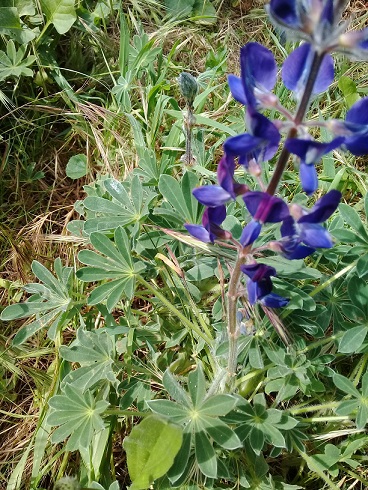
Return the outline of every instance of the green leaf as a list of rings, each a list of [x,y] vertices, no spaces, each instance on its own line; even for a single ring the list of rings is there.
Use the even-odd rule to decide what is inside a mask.
[[[207,398],[205,402],[201,405],[200,409],[200,413],[209,416],[223,416],[230,412],[235,406],[238,400],[233,396],[228,394],[219,394]]]
[[[164,374],[163,379],[163,384],[169,395],[176,401],[180,404],[186,407],[190,408],[190,401],[188,395],[175,378],[171,371],[167,369]]]
[[[52,442],[56,444],[70,437],[65,448],[69,451],[88,449],[93,437],[94,433],[105,428],[101,415],[109,405],[108,401],[102,400],[96,402],[91,392],[87,391],[84,393],[75,387],[70,385],[66,385],[63,393],[52,397],[49,402],[51,410],[47,419],[47,423],[52,426],[59,426],[52,435]]]
[[[262,424],[262,428],[263,432],[267,435],[268,442],[272,445],[278,447],[285,447],[285,440],[281,432],[275,427],[271,424],[267,422],[266,422]]]
[[[142,263],[138,262],[133,263],[131,255],[130,242],[124,229],[120,227],[115,229],[114,238],[115,244],[105,235],[96,231],[90,235],[90,239],[93,246],[107,257],[103,257],[92,251],[81,251],[78,256],[79,260],[84,263],[89,265],[77,271],[77,277],[86,282],[95,281],[105,279],[114,279],[114,280],[96,287],[89,296],[88,304],[97,304],[106,299],[106,306],[110,313],[124,294],[128,299],[132,299],[135,289],[136,275],[140,269],[144,267]]]
[[[115,374],[113,370],[113,365],[115,358],[115,347],[113,337],[109,335],[106,331],[96,330],[89,332],[80,327],[77,332],[77,339],[69,346],[60,346],[60,354],[62,358],[70,362],[79,363],[81,367],[71,372],[63,379],[63,383],[70,383],[82,390],[83,392],[91,387],[101,380],[107,380],[111,383],[117,382]]]
[[[193,6],[195,2],[195,0],[165,0],[165,6],[167,10],[169,15],[181,18],[185,17],[189,17],[192,11]]]
[[[127,464],[130,477],[132,481],[131,489],[134,490],[146,489],[158,478],[166,474],[172,465],[175,457],[179,451],[183,440],[183,434],[180,427],[153,415],[144,418],[142,422],[133,428],[130,435],[124,439],[124,447],[127,457]]]
[[[75,155],[70,158],[66,167],[66,175],[73,180],[86,176],[88,167],[87,164],[87,157],[83,154],[78,154],[80,155]]]
[[[254,452],[258,455],[259,455],[262,449],[263,449],[265,436],[263,431],[257,427],[253,427],[250,432],[249,437],[249,442]]]
[[[0,81],[10,77],[14,77],[18,78],[21,76],[33,76],[33,72],[28,66],[32,65],[36,58],[33,54],[25,58],[25,55],[27,48],[26,46],[20,46],[18,50],[16,50],[14,42],[12,40],[8,40],[6,52],[0,51]]]
[[[366,240],[368,240],[368,236],[364,226],[362,222],[362,219],[356,211],[349,205],[342,203],[339,206],[339,212],[347,224],[352,228]]]
[[[8,6],[9,7],[0,7],[0,34],[3,30],[16,29],[21,29],[21,25],[17,8]]]
[[[169,470],[167,475],[171,483],[175,484],[183,474],[187,467],[191,451],[192,434],[184,431],[182,445],[179,451],[176,456],[173,464]]]
[[[238,448],[242,446],[242,444],[239,438],[232,429],[227,426],[227,424],[220,420],[210,417],[201,417],[201,422],[204,427],[206,431],[216,443],[225,448],[230,450]]]
[[[333,376],[333,381],[336,387],[347,394],[349,394],[353,396],[358,398],[360,397],[360,393],[359,392],[355,387],[353,383],[347,378],[346,377],[336,373]]]
[[[150,409],[155,412],[168,418],[177,423],[182,423],[190,418],[190,414],[187,408],[183,408],[178,404],[172,401],[168,400],[151,400],[146,402]]]
[[[193,7],[192,17],[198,17],[201,23],[206,24],[212,24],[216,22],[217,18],[217,14],[216,10],[212,4],[209,0],[196,0]]]
[[[184,196],[180,185],[178,181],[173,177],[165,174],[160,177],[159,184],[159,189],[166,200],[170,203],[177,215],[181,217],[184,222],[193,222],[194,220],[187,206],[185,196]]]
[[[190,372],[188,376],[188,388],[189,392],[194,408],[199,407],[203,401],[206,393],[206,381],[201,365],[198,365],[196,369]]]
[[[208,437],[205,432],[201,431],[195,433],[194,437],[195,443],[195,453],[199,468],[204,475],[210,478],[216,478],[217,474],[217,464],[216,455],[213,447]]]
[[[77,16],[75,10],[75,0],[40,0],[41,8],[45,15],[48,22],[53,24],[56,30],[59,34],[63,34],[67,32],[72,26],[76,20]]]
[[[362,430],[366,425],[368,421],[368,407],[366,403],[366,401],[365,401],[363,402],[362,402],[358,409],[357,415],[356,418],[356,426],[358,430]]]
[[[357,273],[359,278],[363,279],[367,279],[368,275],[368,251],[366,251],[366,253],[360,257],[357,263],[356,268]]]
[[[345,332],[339,343],[339,349],[338,349],[340,353],[352,353],[357,352],[363,343],[365,339],[366,335],[368,331],[368,327],[362,325],[358,325],[358,326],[351,328]]]

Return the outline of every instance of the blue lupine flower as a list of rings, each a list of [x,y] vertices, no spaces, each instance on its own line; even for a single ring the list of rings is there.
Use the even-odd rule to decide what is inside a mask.
[[[318,183],[317,172],[314,165],[316,163],[326,154],[341,145],[344,141],[344,137],[338,137],[328,143],[322,143],[311,140],[298,139],[298,138],[286,140],[285,145],[290,152],[296,154],[300,159],[300,177],[303,189],[308,194],[313,193],[318,187]]]
[[[275,308],[285,306],[289,301],[288,299],[280,296],[272,292],[272,285],[271,276],[276,276],[276,271],[273,267],[258,263],[252,263],[254,264],[242,265],[241,268],[242,272],[248,276],[247,285],[248,299],[251,305],[253,305],[258,301],[268,307]]]
[[[239,156],[239,163],[247,168],[251,159],[255,159],[257,163],[266,161],[273,157],[277,150],[280,139],[280,133],[274,124],[263,115],[257,112],[249,106],[246,113],[246,121],[249,132],[228,138],[224,143],[224,150],[227,155],[235,157]]]
[[[344,23],[340,24],[341,14],[345,4],[345,1],[323,0],[272,0],[267,8],[269,14],[272,21],[279,27],[287,32],[291,31],[293,38],[305,39],[312,44],[320,52],[327,52],[336,47],[338,44],[337,40],[346,27]]]
[[[256,108],[259,102],[258,95],[271,91],[275,85],[277,74],[277,66],[272,52],[260,44],[255,42],[250,42],[241,48],[240,58],[241,70],[241,78],[231,75],[227,76],[230,89],[234,98],[242,104]]]
[[[353,154],[357,156],[368,154],[368,97],[365,97],[356,102],[347,113],[345,121],[330,121],[330,126],[333,131],[338,134],[346,134],[344,143],[347,149]]]
[[[282,69],[282,79],[285,85],[289,90],[293,90],[297,99],[299,99],[304,90],[307,81],[310,74],[310,70],[314,54],[314,50],[309,43],[304,43],[293,51],[287,58],[284,63]],[[313,94],[320,93],[326,90],[332,82],[334,78],[334,63],[332,57],[328,54],[326,54],[323,59],[312,91]]]
[[[204,211],[202,219],[202,225],[188,224],[184,225],[188,232],[194,237],[205,243],[214,242],[216,238],[224,239],[228,239],[232,236],[230,232],[224,230],[220,227],[221,223],[225,220],[226,216],[226,209],[224,205],[221,206],[208,208]]]
[[[316,248],[331,248],[333,244],[332,240],[327,230],[319,224],[323,222],[329,218],[337,208],[341,198],[341,193],[336,190],[332,190],[319,199],[309,213],[300,206],[296,205],[291,205],[291,213],[295,217],[289,216],[284,219],[281,228],[282,241],[277,242],[279,249],[287,259],[299,259],[304,258],[314,252]],[[273,247],[274,251],[277,248]]]
[[[192,193],[200,203],[206,206],[213,207],[221,206],[230,200],[244,194],[249,190],[248,186],[241,184],[235,182],[234,177],[235,166],[234,157],[225,154],[223,158],[220,160],[217,171],[217,178],[219,185],[212,185],[204,186],[194,189]]]
[[[245,227],[240,238],[240,242],[244,247],[254,242],[258,237],[260,233],[262,225],[265,223],[275,223],[284,220],[289,214],[289,210],[287,204],[282,199],[269,194],[265,192],[256,191],[254,192],[249,192],[243,196],[243,199],[249,212],[253,218]]]

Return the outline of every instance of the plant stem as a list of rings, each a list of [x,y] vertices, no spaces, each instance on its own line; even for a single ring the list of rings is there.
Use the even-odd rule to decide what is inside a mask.
[[[185,161],[188,166],[191,166],[193,162],[192,147],[192,131],[194,115],[193,114],[193,107],[188,105],[187,113],[185,119],[184,117],[185,136],[186,142],[186,146]]]
[[[310,412],[323,411],[328,410],[332,410],[338,406],[340,402],[330,402],[326,403],[317,405],[308,405],[304,407],[294,407],[287,411],[292,415],[297,415]]]
[[[325,54],[316,52],[315,51],[313,60],[311,65],[310,72],[304,91],[294,118],[295,127],[291,128],[286,139],[295,138],[297,134],[297,126],[301,123],[308,108],[309,103],[313,88],[315,82]],[[271,195],[275,194],[278,185],[280,181],[288,161],[290,153],[284,145],[278,160],[272,177],[267,188],[267,192]]]
[[[237,311],[238,289],[241,275],[241,265],[244,264],[249,247],[240,249],[230,280],[228,290],[228,313],[227,311],[228,319],[227,326],[229,346],[228,363],[228,378],[231,384],[236,372],[237,354],[237,341],[239,333],[237,327],[237,321],[236,317]]]

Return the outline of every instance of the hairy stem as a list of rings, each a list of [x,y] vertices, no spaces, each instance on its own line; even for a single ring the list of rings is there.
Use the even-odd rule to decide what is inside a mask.
[[[288,139],[297,137],[297,126],[301,123],[308,108],[313,88],[315,82],[324,57],[326,53],[322,53],[315,52],[307,82],[305,86],[304,91],[294,118],[295,127],[291,128],[287,136]],[[278,185],[280,181],[288,161],[290,153],[284,146],[277,162],[275,170],[267,188],[267,192],[272,195],[275,194]]]
[[[237,341],[239,333],[237,327],[237,317],[236,319],[237,311],[238,291],[241,275],[241,267],[245,262],[246,256],[249,250],[249,246],[240,250],[230,279],[228,290],[228,298],[227,325],[229,346],[228,365],[228,378],[231,384],[236,372],[237,354]]]
[[[192,165],[193,161],[192,148],[192,131],[194,115],[193,114],[193,108],[192,106],[188,106],[187,114],[185,119],[184,122],[185,132],[186,144],[186,148],[185,161],[188,166]]]

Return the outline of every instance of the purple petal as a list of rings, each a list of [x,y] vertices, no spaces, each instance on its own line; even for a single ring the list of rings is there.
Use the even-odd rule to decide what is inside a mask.
[[[270,202],[271,206],[267,214],[267,217],[266,222],[270,223],[274,223],[279,222],[285,219],[289,214],[289,209],[286,203],[280,198],[272,196],[272,198]]]
[[[293,51],[284,62],[282,69],[282,79],[286,87],[290,90],[294,90],[298,91],[305,86],[310,69],[313,57],[313,52],[310,44],[304,43]],[[329,55],[325,55],[320,67],[318,75],[313,88],[313,93],[319,93],[326,90],[332,82],[334,78],[334,63],[332,57]]]
[[[245,155],[253,151],[263,143],[263,138],[255,137],[248,133],[244,133],[239,135],[229,138],[225,141],[223,146],[226,153],[231,156],[236,156]]]
[[[217,174],[217,179],[222,188],[228,192],[231,196],[235,198],[234,189],[234,177],[233,179],[235,167],[234,157],[229,156],[225,154],[220,161],[218,165]]]
[[[292,28],[300,27],[299,17],[295,0],[271,0],[270,4],[269,9],[271,16],[283,24]]]
[[[205,186],[194,189],[192,192],[196,199],[202,204],[206,206],[213,207],[221,206],[227,202],[232,198],[231,194],[222,188],[221,186],[209,185],[210,186]]]
[[[362,156],[368,154],[368,126],[365,131],[360,134],[345,138],[345,146],[353,155],[358,156]]]
[[[258,298],[258,288],[257,283],[255,283],[248,279],[247,282],[247,291],[248,299],[250,304],[253,305],[257,302]]]
[[[315,192],[318,188],[318,178],[316,169],[313,164],[306,164],[301,161],[299,170],[300,178],[303,190],[309,195]]]
[[[254,92],[255,87],[256,88],[267,91],[272,90],[276,82],[277,70],[277,66],[272,52],[260,44],[255,42],[250,42],[241,49],[240,59],[241,67],[241,77],[247,100],[249,105],[256,108],[257,102]]]
[[[240,240],[239,240],[243,247],[247,246],[254,242],[258,237],[260,233],[262,226],[259,222],[252,220],[245,226],[241,235]]]
[[[356,102],[349,110],[346,115],[346,121],[354,124],[368,126],[368,97],[365,97]]]
[[[326,22],[332,26],[334,22],[334,7],[333,0],[326,0],[320,19],[320,22]]]
[[[279,295],[275,293],[271,293],[261,298],[260,301],[264,306],[271,308],[278,308],[286,306],[289,302],[289,299],[282,297]]]
[[[303,259],[312,254],[315,252],[315,248],[314,248],[300,244],[295,247],[288,250],[286,248],[283,251],[282,255],[289,260],[298,260]]]
[[[267,199],[268,194],[265,193],[260,191],[255,191],[251,192],[248,192],[244,197],[243,195],[243,199],[250,214],[254,217],[260,204],[265,197],[265,194]]]
[[[289,215],[284,219],[280,228],[281,233],[282,237],[291,236],[293,236],[297,234],[296,225],[295,227],[295,222],[292,216]]]
[[[276,270],[274,267],[261,263],[254,263],[248,264],[240,266],[241,271],[245,274],[254,282],[258,282],[264,279],[268,279],[272,276],[276,276]]]
[[[300,226],[301,230],[300,237],[303,242],[307,245],[314,248],[330,248],[334,245],[327,230],[320,225],[315,223],[304,223]]]
[[[212,242],[215,240],[211,239],[210,234],[204,227],[200,225],[190,224],[184,224],[184,226],[190,234],[191,235],[201,241],[207,243]]]
[[[248,105],[248,103],[241,78],[238,77],[234,75],[230,74],[229,76],[228,74],[228,84],[231,92],[235,100],[239,102],[244,105]]]
[[[280,133],[276,127],[268,118],[261,114],[255,111],[248,107],[246,114],[246,122],[251,132],[254,136],[263,140],[263,145],[264,151],[262,156],[264,161],[266,161],[273,157],[277,150],[280,139]]]
[[[213,223],[217,225],[220,225],[226,218],[226,208],[223,204],[222,206],[212,207],[208,208],[205,212],[203,216],[202,221],[203,226],[205,226],[209,223]],[[205,220],[205,216],[206,214],[206,218]]]
[[[302,217],[298,221],[298,223],[319,223],[323,222],[330,217],[337,208],[341,198],[341,193],[336,190],[331,190],[321,198],[320,198],[312,209],[311,212]]]
[[[339,146],[344,142],[345,138],[343,137],[338,137],[327,143],[323,143],[312,140],[307,140],[295,138],[286,140],[285,145],[290,152],[299,156],[303,163],[310,164],[316,163],[320,158],[326,154]]]
[[[284,201],[278,197],[272,196],[265,192],[256,191],[254,192],[249,192],[242,197],[250,214],[258,221],[262,223],[268,222],[273,223],[281,221],[289,215],[289,211],[288,207]]]

